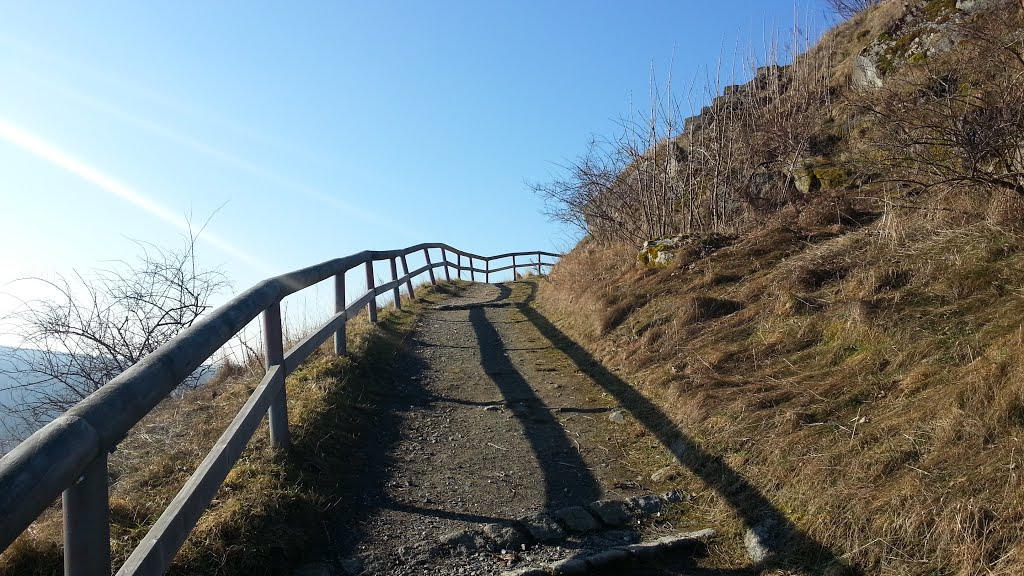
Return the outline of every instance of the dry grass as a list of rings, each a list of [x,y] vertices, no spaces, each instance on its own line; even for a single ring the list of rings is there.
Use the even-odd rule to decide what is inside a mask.
[[[987,224],[947,227],[907,216],[896,233],[882,221],[866,227],[847,226],[801,229],[771,224],[705,256],[683,258],[665,270],[639,270],[627,250],[582,244],[556,268],[539,293],[541,306],[592,353],[662,407],[680,427],[766,494],[800,529],[867,572],[889,574],[1024,574],[1024,504],[1020,477],[1024,444],[1024,325],[1024,237]],[[709,498],[708,507],[695,509],[712,525],[730,527],[737,537],[743,526],[725,501]],[[724,314],[694,315],[694,302],[738,302]],[[709,493],[694,475],[683,481],[683,489]]]
[[[348,323],[348,357],[336,358],[330,341],[287,379],[290,425],[294,447],[288,455],[276,455],[269,450],[266,426],[261,426],[173,563],[171,574],[277,574],[297,564],[306,552],[323,540],[321,518],[334,500],[330,498],[348,479],[346,456],[359,448],[359,415],[385,364],[401,347],[423,303],[436,302],[457,289],[457,284],[418,288],[416,304],[407,302],[402,313],[389,306],[380,310],[378,326],[370,326],[363,315]],[[112,551],[115,567],[124,561],[215,442],[262,376],[261,370],[251,371],[235,367],[213,382],[178,399],[168,399],[134,428],[111,458],[111,522]],[[0,556],[0,573],[7,575],[59,574],[63,569],[59,501]]]

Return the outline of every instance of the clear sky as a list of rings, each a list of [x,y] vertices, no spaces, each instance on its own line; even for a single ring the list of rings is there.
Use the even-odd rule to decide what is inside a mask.
[[[200,258],[208,266],[222,266],[237,292],[266,277],[364,249],[393,249],[424,241],[439,241],[482,254],[524,249],[569,249],[577,235],[547,221],[526,182],[547,180],[561,161],[582,153],[591,134],[612,134],[615,119],[646,102],[652,65],[662,81],[670,70],[678,85],[688,83],[741,42],[758,45],[770,29],[791,27],[797,8],[800,20],[820,29],[825,17],[819,3],[792,0],[642,1],[304,2],[217,1],[29,2],[0,0],[0,291],[24,296],[15,278],[85,270],[137,253],[133,239],[169,246],[176,243],[187,215],[200,223],[216,212],[201,239]],[[9,312],[12,300],[0,298],[0,317]]]

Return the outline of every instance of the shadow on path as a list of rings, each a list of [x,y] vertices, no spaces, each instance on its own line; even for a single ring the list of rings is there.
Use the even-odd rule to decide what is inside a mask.
[[[531,290],[524,302],[516,305],[520,312],[557,348],[567,355],[580,370],[610,394],[659,440],[675,457],[721,496],[740,516],[748,527],[761,526],[772,526],[772,530],[788,538],[788,543],[776,558],[735,572],[744,573],[780,567],[796,567],[813,574],[834,574],[837,567],[845,568],[847,574],[860,574],[854,568],[840,558],[831,550],[805,534],[791,521],[755,486],[731,467],[719,456],[707,452],[694,440],[681,431],[665,412],[630,385],[612,373],[532,306],[536,297],[537,283],[527,282]]]
[[[544,478],[545,488],[545,509],[550,510],[597,500],[601,497],[600,483],[592,473],[560,423],[509,359],[506,348],[498,332],[486,315],[487,309],[499,305],[505,305],[512,291],[506,284],[497,284],[499,295],[493,300],[477,305],[468,306],[470,319],[480,348],[480,360],[482,368],[504,397],[531,447]]]

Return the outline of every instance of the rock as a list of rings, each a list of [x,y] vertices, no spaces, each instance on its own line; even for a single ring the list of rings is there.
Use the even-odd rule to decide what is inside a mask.
[[[780,536],[777,524],[774,519],[767,519],[747,530],[744,536],[744,545],[750,560],[757,563],[763,562],[775,556],[777,547],[780,540]]]
[[[487,546],[487,541],[479,531],[475,530],[462,530],[449,533],[441,537],[438,542],[439,547],[457,549],[461,549],[465,551],[475,551]]]
[[[630,521],[632,516],[623,502],[618,500],[601,500],[590,503],[589,507],[590,511],[606,525],[614,527],[622,526],[626,524]]]
[[[957,0],[956,4],[956,8],[961,11],[970,14],[986,10],[992,6],[993,2],[992,0]]]
[[[882,87],[882,80],[878,70],[874,62],[866,56],[860,55],[855,59],[851,80],[855,88],[864,89],[876,89]]]
[[[492,405],[487,405],[482,408],[482,410],[487,411],[499,411],[501,410],[501,406],[496,404],[490,404]]]
[[[608,417],[609,420],[618,424],[624,424],[626,420],[626,414],[624,410],[613,410]]]
[[[793,171],[792,176],[795,187],[802,193],[806,194],[820,189],[821,183],[814,171],[807,168],[802,168]]]
[[[493,542],[493,549],[500,550],[518,551],[522,549],[530,543],[529,538],[524,534],[510,525],[498,523],[483,525],[482,534]]]
[[[679,503],[687,500],[687,495],[679,490],[673,490],[666,493],[661,496],[662,499],[669,503]]]
[[[612,548],[607,550],[590,556],[586,558],[586,562],[592,570],[602,570],[612,565],[628,559],[632,555],[621,548]]]
[[[519,522],[530,536],[536,541],[542,543],[552,543],[559,542],[565,539],[567,533],[551,517],[542,513],[520,519]]]
[[[548,566],[549,573],[559,576],[573,576],[587,574],[588,568],[586,561],[581,559],[566,559],[552,564]]]
[[[581,533],[590,532],[600,528],[598,521],[581,506],[571,506],[555,511],[552,515],[565,526],[569,531]]]
[[[715,531],[710,529],[705,529],[700,531],[685,533],[659,538],[656,542],[663,550],[678,550],[684,548],[688,549],[697,547],[705,544],[715,536]]]
[[[637,256],[637,262],[644,266],[654,268],[662,268],[666,266],[675,259],[675,253],[681,245],[682,239],[682,235],[668,237],[645,242]]]
[[[637,496],[627,499],[626,503],[640,514],[650,516],[661,512],[663,507],[663,503],[661,499],[656,496],[650,495],[644,496]]]
[[[665,482],[677,479],[680,475],[680,468],[676,465],[669,465],[654,472],[651,476],[651,480],[654,482]]]
[[[660,547],[655,543],[651,542],[641,543],[632,544],[620,547],[622,550],[639,559],[649,559],[657,555],[660,551]]]

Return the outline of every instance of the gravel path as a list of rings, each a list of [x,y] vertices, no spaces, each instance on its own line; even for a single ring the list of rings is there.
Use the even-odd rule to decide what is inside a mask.
[[[369,454],[353,465],[378,467],[367,471],[367,487],[354,506],[363,507],[327,527],[334,548],[331,572],[383,574],[499,574],[512,568],[563,559],[608,546],[660,535],[656,526],[633,523],[624,530],[608,530],[567,539],[556,546],[520,546],[518,550],[464,550],[459,553],[438,554],[433,544],[460,530],[477,529],[486,524],[510,522],[532,514],[605,499],[622,499],[651,492],[643,483],[651,474],[650,466],[669,461],[657,442],[617,415],[615,404],[522,314],[537,287],[529,281],[495,285],[473,284],[457,297],[423,313],[410,341],[408,354],[393,367],[393,392],[379,400],[382,415],[380,434],[367,439]],[[668,574],[674,571],[648,567],[630,573]]]

